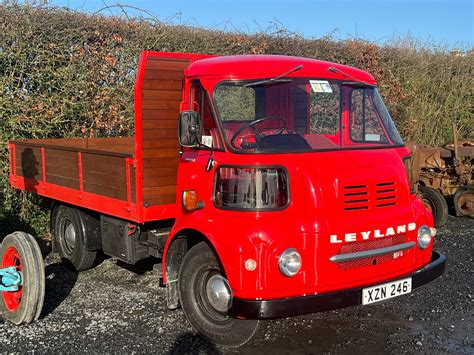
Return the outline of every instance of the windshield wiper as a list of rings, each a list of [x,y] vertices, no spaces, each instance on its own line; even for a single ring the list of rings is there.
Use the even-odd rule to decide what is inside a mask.
[[[288,75],[299,70],[303,68],[303,67],[302,63],[284,73],[273,78],[263,80],[243,85],[245,87],[249,87],[276,82],[288,82],[289,80],[290,79],[284,80],[280,80],[282,79]]]
[[[375,85],[367,83],[367,82],[360,80],[357,79],[353,76],[337,68],[333,67],[329,67],[327,70],[331,72],[341,74],[354,81],[352,82],[344,82],[343,85],[363,86],[367,86],[374,87]]]

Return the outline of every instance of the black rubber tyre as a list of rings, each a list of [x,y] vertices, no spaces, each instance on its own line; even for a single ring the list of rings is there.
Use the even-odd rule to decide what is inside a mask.
[[[249,341],[257,332],[259,325],[259,320],[241,320],[230,317],[225,312],[219,311],[212,306],[207,295],[206,288],[207,284],[212,276],[225,278],[219,262],[211,249],[206,243],[202,242],[194,246],[188,251],[183,260],[180,268],[178,281],[179,295],[181,306],[187,319],[193,328],[202,336],[210,342],[219,345],[231,347],[237,347],[242,345]]]
[[[456,215],[457,216],[469,217],[474,218],[474,214],[472,208],[472,202],[468,202],[474,195],[474,186],[471,185],[467,186],[463,186],[458,189],[453,197],[453,201],[455,209]]]
[[[97,259],[97,251],[91,251],[86,248],[83,241],[85,240],[84,230],[82,226],[80,211],[63,205],[58,208],[56,215],[55,213],[54,228],[54,241],[56,249],[62,259],[68,262],[76,271],[81,271],[89,269],[93,266]]]
[[[45,291],[45,277],[43,259],[40,249],[34,237],[24,232],[15,232],[4,238],[0,250],[0,267],[3,268],[12,266],[16,266],[22,273],[23,282],[18,291],[12,292],[1,292],[0,301],[0,312],[5,319],[17,325],[31,322],[39,318],[43,307]]]
[[[448,206],[446,200],[442,194],[438,191],[432,188],[424,186],[420,186],[419,189],[421,193],[423,201],[427,207],[431,210],[434,220],[435,227],[439,227],[443,226],[446,222],[448,214]]]

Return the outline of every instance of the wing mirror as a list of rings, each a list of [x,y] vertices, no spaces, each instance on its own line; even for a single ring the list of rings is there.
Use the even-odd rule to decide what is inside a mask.
[[[202,129],[200,116],[198,112],[194,111],[184,111],[180,113],[179,120],[179,142],[181,146],[188,147],[195,147],[201,145],[202,133]]]

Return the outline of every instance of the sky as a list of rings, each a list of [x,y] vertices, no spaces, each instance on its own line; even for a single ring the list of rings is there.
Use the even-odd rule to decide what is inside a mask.
[[[101,10],[102,14],[120,13],[120,8],[103,9],[119,3],[126,6],[127,13],[133,15],[138,13],[133,8],[143,9],[153,14],[155,18],[169,23],[249,33],[257,32],[262,30],[272,32],[276,29],[283,28],[307,37],[319,37],[330,35],[337,39],[358,38],[383,43],[397,38],[409,36],[427,43],[432,43],[452,49],[456,48],[469,49],[474,46],[474,0],[318,0],[221,0],[217,1],[205,0],[143,0],[139,1],[127,0],[49,0],[50,5],[67,7],[91,13]],[[145,18],[150,16],[146,13],[141,13]]]

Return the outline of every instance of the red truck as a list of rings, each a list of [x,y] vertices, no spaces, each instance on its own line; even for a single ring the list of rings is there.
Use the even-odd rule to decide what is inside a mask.
[[[135,86],[135,137],[24,140],[10,141],[10,181],[13,186],[52,199],[51,226],[55,250],[79,271],[93,267],[99,250],[130,264],[149,257],[160,258],[162,263],[162,281],[167,291],[167,302],[170,309],[181,307],[193,328],[212,343],[233,346],[243,344],[253,336],[261,320],[293,316],[377,302],[408,293],[444,273],[446,258],[433,250],[433,218],[410,184],[411,158],[377,90],[374,78],[367,72],[339,64],[298,57],[267,55],[215,56],[144,51],[140,57]],[[22,297],[20,286],[14,297],[3,291],[0,305],[13,315],[21,307]],[[21,254],[14,263],[20,269]],[[10,267],[8,260],[1,266]]]

